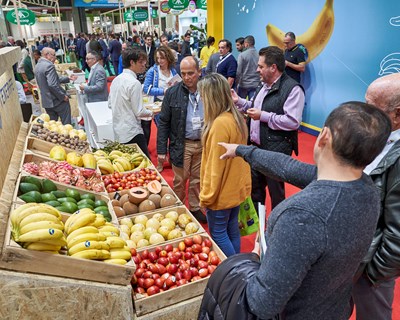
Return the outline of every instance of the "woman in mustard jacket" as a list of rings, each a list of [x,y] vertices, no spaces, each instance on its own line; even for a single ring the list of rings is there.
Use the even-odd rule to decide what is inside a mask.
[[[212,238],[227,256],[235,254],[240,252],[240,233],[238,223],[239,206],[251,192],[251,177],[249,165],[241,158],[235,158],[221,161],[220,156],[225,152],[223,147],[219,146],[218,142],[225,142],[237,144],[247,144],[247,128],[244,120],[232,101],[229,84],[223,76],[215,73],[207,76],[199,82],[198,87],[204,106],[204,121],[202,142],[203,146],[202,159],[200,175],[200,205],[206,208],[208,225]]]

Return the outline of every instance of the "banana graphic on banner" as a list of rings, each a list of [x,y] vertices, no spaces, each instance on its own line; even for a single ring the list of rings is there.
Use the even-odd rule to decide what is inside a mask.
[[[326,0],[325,4],[319,14],[306,32],[296,37],[296,42],[304,45],[308,51],[309,57],[307,62],[310,62],[320,54],[327,44],[333,32],[334,26],[334,21],[333,0]],[[267,24],[266,31],[269,45],[283,48],[283,39],[286,32],[271,24]]]

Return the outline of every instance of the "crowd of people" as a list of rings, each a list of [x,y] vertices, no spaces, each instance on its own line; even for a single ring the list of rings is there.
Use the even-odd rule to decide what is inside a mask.
[[[301,44],[297,44],[295,34],[287,31],[282,41],[285,50],[272,46],[257,50],[255,38],[251,35],[235,39],[238,58],[234,58],[232,41],[221,39],[216,50],[214,37],[210,36],[197,56],[191,45],[191,34],[187,31],[177,43],[170,34],[134,36],[124,41],[117,35],[70,35],[66,42],[69,59],[88,72],[88,81],[79,87],[90,101],[107,101],[111,110],[115,139],[122,143],[137,143],[147,156],[153,117],[157,126],[157,148],[158,170],[169,159],[174,174],[173,187],[176,194],[200,222],[207,223],[212,238],[229,258],[222,268],[218,268],[211,278],[201,308],[200,319],[216,313],[238,315],[246,314],[246,319],[272,319],[279,315],[284,319],[348,319],[355,303],[358,319],[390,319],[396,279],[400,273],[398,254],[400,250],[400,222],[395,211],[399,202],[400,114],[400,74],[385,76],[374,81],[367,89],[366,103],[352,101],[341,104],[329,115],[315,144],[314,151],[315,165],[301,163],[290,156],[298,153],[298,132],[306,99],[301,77],[307,66],[307,49]],[[60,84],[76,79],[57,76],[54,65],[58,48],[46,39],[42,49],[36,48],[37,64],[32,73],[25,72],[24,80],[35,76],[42,98],[42,104],[52,119],[70,123],[71,119],[68,96]],[[267,224],[265,252],[260,252],[257,241],[254,254],[240,258],[240,236],[238,222],[239,205],[250,195],[256,208],[266,202],[266,186],[269,190],[272,210]],[[143,105],[143,93],[161,102],[161,112],[156,115]],[[284,182],[300,187],[303,191],[285,200]],[[16,72],[23,72],[27,55],[20,43],[12,43],[10,38],[10,45],[20,45],[22,50]],[[115,76],[108,91],[107,85],[107,72]]]

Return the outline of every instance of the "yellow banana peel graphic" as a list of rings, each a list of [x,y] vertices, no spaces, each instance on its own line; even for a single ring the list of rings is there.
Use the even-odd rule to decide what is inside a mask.
[[[320,54],[327,44],[333,32],[334,26],[334,21],[333,0],[326,0],[325,4],[319,14],[306,32],[296,37],[296,42],[304,45],[308,51],[309,57],[307,62],[310,62]],[[274,25],[268,23],[266,30],[269,45],[273,46],[277,46],[283,49],[283,39],[285,34],[286,33]]]

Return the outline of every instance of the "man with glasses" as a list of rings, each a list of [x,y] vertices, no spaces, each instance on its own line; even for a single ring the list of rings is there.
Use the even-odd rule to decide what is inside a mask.
[[[42,48],[42,54],[35,68],[35,76],[40,92],[42,106],[49,115],[51,120],[57,121],[60,116],[62,124],[71,124],[71,111],[68,96],[65,89],[61,85],[61,83],[67,83],[71,80],[77,80],[76,76],[72,75],[69,77],[59,77],[55,69],[54,63],[56,59],[55,50],[48,47]]]
[[[301,73],[305,71],[306,58],[305,55],[304,46],[299,46],[301,45],[296,44],[296,35],[292,32],[286,32],[283,42],[285,47],[285,51],[284,53],[286,66],[285,70],[288,75],[299,83],[300,83],[301,79]]]
[[[147,60],[147,56],[145,52],[138,48],[127,48],[122,53],[122,58],[123,72],[114,79],[111,85],[108,100],[108,105],[112,112],[112,119],[114,135],[114,140],[127,144],[137,143],[144,153],[150,158],[145,137],[143,131],[140,118],[153,116],[153,112],[147,109],[143,106],[142,91],[141,83],[137,79],[137,74],[145,72]]]
[[[234,87],[235,83],[237,68],[237,62],[232,53],[232,44],[228,39],[223,39],[219,41],[218,47],[220,56],[219,60],[216,65],[216,72],[220,74],[225,77],[228,81],[230,87]]]
[[[107,101],[108,97],[107,79],[106,72],[103,66],[99,63],[101,59],[101,55],[96,51],[92,51],[87,54],[86,58],[86,62],[90,69],[90,71],[87,84],[85,83],[80,84],[80,90],[86,94],[88,102],[92,102]]]

